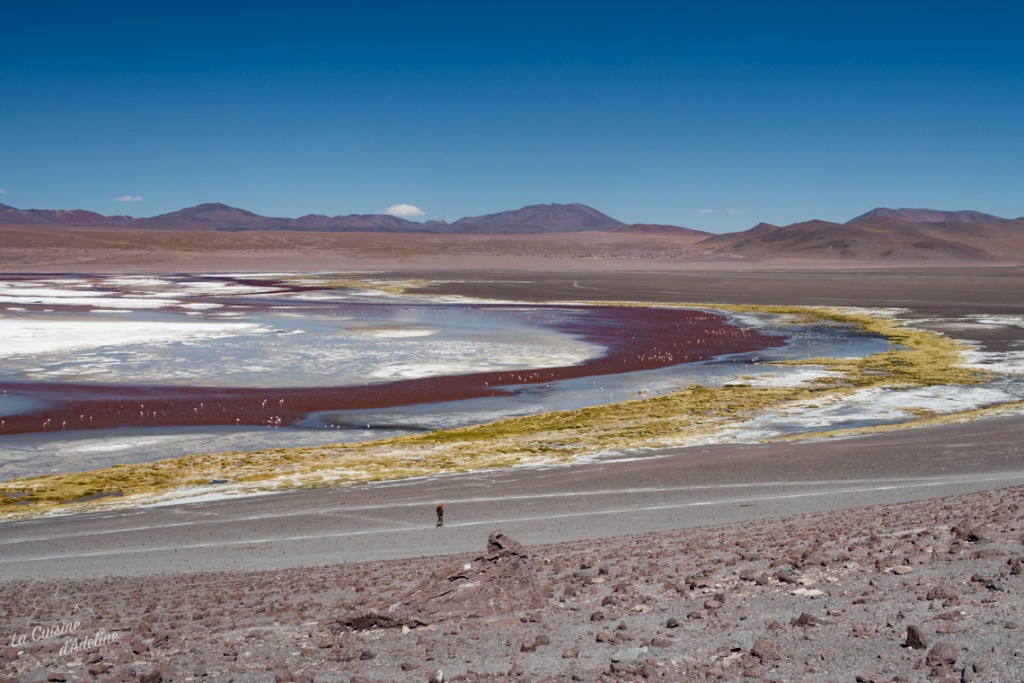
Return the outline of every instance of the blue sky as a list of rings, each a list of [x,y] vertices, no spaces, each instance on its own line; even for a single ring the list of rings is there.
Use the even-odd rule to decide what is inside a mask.
[[[303,2],[78,2],[6,2],[0,59],[0,202],[21,208],[78,208],[146,217],[214,200],[268,215],[379,213],[400,202],[422,208],[425,218],[455,219],[540,203],[583,202],[627,222],[667,223],[714,231],[745,229],[760,221],[784,224],[814,218],[843,221],[877,206],[980,210],[1008,217],[1024,216],[1024,62],[1018,2],[749,2],[509,3]]]

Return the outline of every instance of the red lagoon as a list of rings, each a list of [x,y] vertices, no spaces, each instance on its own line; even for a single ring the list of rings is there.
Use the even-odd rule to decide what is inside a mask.
[[[549,383],[561,380],[653,369],[786,345],[785,338],[732,324],[725,316],[708,312],[679,309],[607,306],[566,306],[564,310],[586,313],[552,325],[556,329],[606,348],[605,354],[577,365],[420,378],[374,384],[315,388],[295,387],[239,388],[48,382],[0,382],[0,388],[11,395],[27,398],[43,408],[1,418],[0,435],[68,430],[212,425],[293,426],[310,413],[331,410],[366,409],[512,395],[518,386]]]

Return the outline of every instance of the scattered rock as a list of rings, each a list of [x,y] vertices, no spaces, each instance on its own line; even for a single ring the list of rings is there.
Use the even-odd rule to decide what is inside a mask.
[[[798,582],[798,578],[792,570],[778,570],[773,576],[778,582],[789,584],[795,584]]]
[[[542,607],[547,601],[534,569],[521,545],[500,531],[493,531],[488,538],[487,553],[468,562],[460,561],[454,562],[440,569],[409,592],[398,605],[384,607],[371,614],[351,619],[347,623],[383,628],[394,628],[410,622],[424,624],[496,614],[504,614]],[[352,626],[357,630],[366,630]]]
[[[755,640],[750,650],[751,654],[759,659],[762,663],[765,662],[778,659],[777,649],[775,645],[772,641],[765,638],[760,638]]]
[[[791,621],[791,625],[799,627],[817,626],[820,622],[817,618],[805,612],[802,613]]]
[[[907,633],[904,647],[912,649],[926,649],[927,645],[925,640],[918,627],[914,625],[909,625],[907,628]]]
[[[381,629],[400,628],[408,625],[405,620],[383,614],[379,614],[374,612],[350,618],[343,624],[348,628],[355,631],[367,631],[375,629]],[[329,647],[331,643],[328,641],[324,647]]]
[[[1002,591],[1005,589],[994,578],[978,574],[974,574],[971,579],[972,582],[981,584],[990,591]]]
[[[957,649],[952,643],[944,642],[935,645],[928,653],[925,662],[930,666],[938,666],[942,665],[951,666],[956,662],[958,655]]]
[[[703,573],[688,576],[685,580],[690,590],[705,588],[713,588],[714,582]]]
[[[945,600],[950,598],[959,597],[959,595],[952,589],[946,586],[939,585],[929,589],[926,595],[926,599],[930,601],[939,600]]]
[[[113,667],[112,663],[104,662],[97,662],[88,666],[87,671],[91,676],[100,676],[109,672]]]
[[[951,529],[955,539],[961,541],[967,541],[971,531],[976,525],[970,520],[963,520]]]
[[[890,555],[879,559],[875,561],[875,566],[878,571],[885,571],[890,570],[894,567],[901,565],[903,562],[902,558],[895,555]]]
[[[134,654],[139,655],[145,654],[149,652],[149,646],[144,643],[140,638],[136,637],[129,642],[129,646]]]
[[[966,535],[966,540],[973,542],[987,542],[995,540],[996,536],[995,530],[986,524],[981,524],[971,528]]]

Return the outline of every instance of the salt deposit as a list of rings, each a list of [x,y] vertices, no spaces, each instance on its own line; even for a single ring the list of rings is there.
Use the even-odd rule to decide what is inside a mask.
[[[581,363],[601,352],[599,348],[544,328],[515,323],[515,313],[487,314],[433,310],[422,306],[396,314],[397,309],[372,308],[357,318],[351,315],[323,315],[323,309],[288,303],[288,296],[277,296],[273,311],[246,305],[243,297],[281,291],[281,287],[257,286],[197,276],[153,277],[124,276],[103,278],[72,278],[0,281],[0,303],[19,303],[18,311],[0,309],[0,357],[20,356],[19,360],[6,363],[0,378],[149,383],[180,383],[221,386],[337,385],[414,378],[487,369],[511,369]],[[54,316],[27,309],[24,304],[89,307],[89,320],[68,310]],[[80,357],[83,349],[101,349],[100,356]],[[208,300],[224,296],[233,296],[238,303]],[[352,300],[341,293],[334,301]]]
[[[92,348],[109,347],[117,348],[130,345],[159,343],[173,340],[177,341],[207,339],[242,334],[264,333],[271,330],[252,323],[230,323],[152,322],[134,321],[130,322],[57,318],[36,319],[0,317],[0,357],[21,356],[34,356],[56,352],[66,352]]]

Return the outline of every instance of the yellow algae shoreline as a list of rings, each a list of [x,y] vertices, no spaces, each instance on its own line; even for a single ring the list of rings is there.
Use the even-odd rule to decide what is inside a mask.
[[[853,359],[817,358],[781,363],[826,368],[828,375],[789,387],[760,387],[734,382],[722,387],[691,386],[669,394],[604,405],[504,419],[485,424],[374,441],[289,449],[201,454],[74,473],[58,474],[0,482],[0,518],[146,504],[161,499],[222,493],[226,495],[298,488],[351,485],[451,473],[537,464],[563,464],[604,453],[663,449],[710,438],[731,424],[801,401],[834,398],[872,387],[898,388],[977,384],[989,374],[959,366],[964,345],[946,337],[907,326],[884,311],[825,307],[671,304],[675,307],[742,313],[772,314],[794,323],[812,322],[842,325],[887,339],[892,347],[881,353]],[[994,408],[933,416],[909,416],[906,422],[775,438],[802,439],[896,429],[988,415]],[[601,305],[666,306],[635,301]]]

